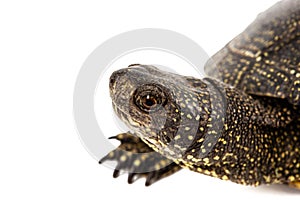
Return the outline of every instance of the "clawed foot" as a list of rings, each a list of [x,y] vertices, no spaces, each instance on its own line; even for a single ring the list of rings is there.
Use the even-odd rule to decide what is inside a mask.
[[[146,181],[145,185],[148,186],[159,180],[176,172],[182,168],[172,161],[162,156],[158,153],[154,151],[149,147],[140,139],[128,133],[122,133],[109,139],[118,139],[121,143],[119,147],[112,151],[104,157],[99,161],[100,164],[108,160],[117,161],[117,165],[113,173],[113,177],[115,178],[119,176],[121,171],[125,171],[129,173],[128,178],[128,183],[130,184],[141,177],[145,177]]]

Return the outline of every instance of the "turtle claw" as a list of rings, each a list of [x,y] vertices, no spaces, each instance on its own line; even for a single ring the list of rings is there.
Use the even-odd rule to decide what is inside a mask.
[[[113,173],[113,178],[116,178],[120,176],[120,170],[115,169]]]
[[[182,168],[174,162],[165,167],[160,169],[160,170],[153,171],[148,174],[146,179],[145,186],[149,186],[161,179],[170,175],[180,170]]]
[[[123,133],[118,135],[110,137],[109,139],[118,139],[121,143],[119,147],[109,153],[99,161],[99,165],[109,160],[117,161],[117,165],[113,173],[113,177],[115,178],[119,177],[122,171],[128,172],[128,183],[131,184],[140,178],[145,176],[146,180],[145,185],[148,186],[161,179],[176,172],[182,168],[172,161],[162,156],[158,153],[154,151],[149,147],[140,139],[128,133]]]
[[[117,136],[112,136],[107,139],[118,139]]]
[[[128,183],[131,184],[133,183],[139,178],[137,173],[129,173],[128,176]]]

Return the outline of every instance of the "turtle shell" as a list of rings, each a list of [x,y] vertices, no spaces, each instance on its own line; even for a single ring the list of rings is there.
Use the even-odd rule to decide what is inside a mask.
[[[285,0],[276,4],[271,8],[259,15],[255,21],[246,28],[247,29],[230,42],[222,49],[218,52],[206,63],[205,70],[208,76],[213,77],[242,90],[249,94],[285,99],[290,103],[297,106],[300,106],[300,0]]]

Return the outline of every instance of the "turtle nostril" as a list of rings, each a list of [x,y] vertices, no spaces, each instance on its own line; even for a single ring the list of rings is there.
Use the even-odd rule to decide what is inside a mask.
[[[111,76],[110,79],[109,83],[109,87],[110,89],[114,88],[116,78],[115,80],[115,77]]]
[[[110,77],[109,82],[109,86],[110,90],[113,90],[116,84],[116,82],[119,78],[127,73],[127,70],[125,69],[120,69],[120,70],[113,72],[111,76]]]

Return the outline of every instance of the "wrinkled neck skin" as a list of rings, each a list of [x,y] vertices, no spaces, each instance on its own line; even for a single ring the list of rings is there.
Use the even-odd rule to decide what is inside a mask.
[[[178,164],[191,170],[201,173],[242,184],[255,185],[274,182],[283,183],[295,178],[298,179],[300,174],[299,167],[292,164],[294,162],[299,163],[299,151],[295,153],[296,145],[300,146],[300,142],[296,140],[300,135],[291,131],[300,129],[297,124],[275,115],[274,110],[270,111],[257,100],[242,92],[212,79],[207,78],[203,80],[207,86],[208,94],[198,94],[199,109],[191,111],[189,106],[181,107],[181,126],[174,137],[169,143],[162,146],[157,146],[146,138],[141,138],[147,143],[163,155],[173,160]],[[190,118],[198,120],[197,124],[188,124]],[[290,174],[286,177],[284,173]]]

